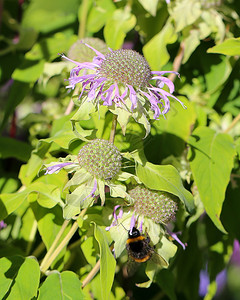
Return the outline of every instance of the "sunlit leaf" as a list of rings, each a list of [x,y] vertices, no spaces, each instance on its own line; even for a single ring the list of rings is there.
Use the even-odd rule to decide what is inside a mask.
[[[231,171],[233,167],[233,160],[235,152],[233,141],[230,135],[222,133],[218,133],[211,129],[206,127],[198,127],[189,139],[189,144],[191,145],[191,149],[189,155],[190,164],[195,182],[199,192],[201,200],[203,203],[207,213],[217,228],[223,232],[226,232],[220,220],[220,216],[227,186],[229,181]]]
[[[103,300],[108,299],[110,294],[113,282],[115,272],[116,262],[109,248],[108,241],[106,235],[106,231],[105,231],[100,227],[95,224],[95,229],[94,233],[95,237],[99,244],[100,252],[100,270],[101,294],[101,299]]]
[[[194,208],[193,197],[191,193],[185,189],[182,183],[181,178],[177,170],[173,166],[169,165],[155,165],[151,163],[147,162],[143,165],[138,163],[136,169],[137,175],[144,184],[149,188],[155,190],[159,190],[168,192],[173,194],[177,196],[186,206],[189,212],[193,212]]]
[[[215,46],[207,50],[209,51],[206,52],[211,53],[218,53],[232,56],[236,55],[240,55],[240,37],[238,38],[230,38],[226,40],[222,43]]]
[[[63,299],[61,300],[77,299],[81,300],[85,298],[82,291],[81,284],[76,274],[70,271],[65,271],[61,273],[57,272],[50,274],[43,283],[39,290],[39,295],[37,299],[42,300]]]
[[[29,257],[25,259],[19,256],[12,256],[14,257],[4,258],[0,259],[1,272],[0,277],[0,285],[1,287],[0,292],[0,296],[6,296],[8,289],[10,289],[9,294],[7,298],[12,300],[17,299],[22,300],[31,299],[35,296],[36,297],[40,279],[40,270],[39,266],[37,262],[34,258]],[[0,297],[3,299],[6,297]]]
[[[143,49],[143,53],[149,64],[152,70],[160,70],[169,60],[170,56],[167,49],[167,45],[170,44],[174,43],[177,39],[177,35],[173,26],[170,22],[167,22],[166,24],[160,32],[152,38],[149,42],[144,45]]]
[[[146,0],[138,0],[144,8],[147,11],[153,16],[157,15],[156,14],[158,2],[158,0],[154,0],[150,1]]]
[[[124,41],[124,39],[127,33],[132,29],[133,29],[136,23],[136,17],[132,14],[126,10],[120,9],[116,9],[118,10],[115,10],[112,16],[107,22],[105,27],[104,28],[104,35],[106,42],[108,46],[115,50],[120,48],[122,45]]]

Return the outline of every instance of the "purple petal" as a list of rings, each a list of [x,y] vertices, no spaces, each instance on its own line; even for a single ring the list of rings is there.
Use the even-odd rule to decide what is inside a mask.
[[[137,99],[136,92],[132,86],[131,85],[127,85],[129,89],[130,93],[130,99],[132,103],[131,110],[135,109],[137,106]]]
[[[122,218],[123,214],[123,209],[121,208],[118,215],[116,214],[116,210],[120,207],[121,207],[120,205],[116,205],[114,208],[113,213],[113,220],[110,226],[109,226],[104,229],[108,231],[109,229],[110,231],[110,227],[111,228],[118,225],[118,219],[121,218]]]
[[[88,198],[90,197],[94,197],[95,195],[94,194],[97,188],[97,181],[95,177],[94,179],[94,184],[93,188],[89,194],[89,195],[86,196],[81,202],[82,202]]]
[[[200,278],[199,287],[199,291],[198,289],[199,296],[204,297],[206,295],[210,281],[209,276],[207,270],[201,270],[200,273]]]
[[[8,225],[3,221],[4,220],[0,221],[0,230],[6,227]]]
[[[105,59],[105,56],[100,52],[86,43],[82,43],[94,51],[100,58]]]
[[[165,77],[160,76],[156,76],[151,79],[156,79],[157,81],[157,85],[159,88],[163,88],[163,87],[165,83],[168,87],[170,91],[170,93],[173,93],[174,91],[174,86],[173,82],[169,79]]]
[[[136,219],[134,213],[133,214],[131,218],[130,225],[130,235],[132,232],[134,226],[135,228]]]
[[[188,243],[182,243],[181,240],[176,236],[179,234],[181,234],[181,232],[174,233],[167,229],[168,232],[170,236],[174,239],[182,246],[185,251],[187,244]]]
[[[115,87],[114,84],[110,86],[107,90],[103,92],[102,97],[101,97],[103,101],[103,105],[110,106],[112,105],[112,95]],[[105,93],[106,95],[104,98]]]
[[[72,162],[66,162],[68,163],[63,163],[57,164],[49,167],[48,166],[44,175],[56,173],[56,174],[63,168],[68,165],[70,165],[74,163]]]
[[[177,75],[179,78],[180,74],[178,72],[172,71],[154,71],[150,72],[153,74],[157,74],[157,75],[161,76],[167,73],[173,73]]]

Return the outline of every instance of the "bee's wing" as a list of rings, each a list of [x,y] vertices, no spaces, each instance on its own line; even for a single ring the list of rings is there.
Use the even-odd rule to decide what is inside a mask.
[[[129,257],[127,264],[127,271],[128,277],[130,277],[134,275],[134,274],[137,270],[140,264],[141,263],[138,263],[133,260]]]
[[[167,261],[159,254],[155,251],[154,252],[152,255],[152,256],[151,260],[155,263],[163,268],[167,268],[169,265]]]

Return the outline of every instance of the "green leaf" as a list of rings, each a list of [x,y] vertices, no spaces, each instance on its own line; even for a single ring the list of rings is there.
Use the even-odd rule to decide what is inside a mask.
[[[224,42],[213,47],[208,49],[207,52],[210,53],[217,53],[234,56],[236,55],[240,55],[240,37],[236,38],[230,38],[224,41]]]
[[[170,56],[167,50],[167,45],[176,42],[177,38],[177,35],[173,26],[170,22],[167,22],[166,24],[159,33],[152,38],[149,42],[144,45],[143,49],[143,53],[149,64],[152,70],[160,70],[169,60]]]
[[[35,182],[29,186],[27,190],[31,193],[33,192],[37,193],[37,200],[40,205],[47,208],[51,208],[58,204],[59,203],[61,203],[60,189],[55,185],[52,185],[48,183],[42,182]]]
[[[37,80],[38,80],[43,71],[45,61],[44,60],[36,61],[24,60],[22,64],[17,68],[15,70],[12,75],[12,78],[15,80],[28,83],[33,83]]]
[[[202,14],[201,7],[201,3],[194,0],[184,0],[182,1],[178,1],[172,10],[169,10],[170,12],[171,17],[174,19],[177,33],[189,25],[193,24],[201,15]]]
[[[55,0],[50,1],[46,0],[35,0],[29,4],[23,14],[22,27],[33,28],[37,31],[46,33],[57,30],[57,29],[62,28],[72,23],[76,20],[79,3],[78,0],[61,1]]]
[[[0,276],[0,299],[3,299],[10,287],[12,282],[12,280],[10,276],[6,276],[6,272],[11,268],[12,263],[8,258],[4,257],[0,259],[0,271],[1,269]],[[15,266],[16,268],[16,265]]]
[[[233,141],[230,135],[222,133],[218,133],[211,129],[206,127],[198,127],[189,139],[189,143],[191,147],[189,155],[190,164],[195,182],[199,192],[201,200],[203,203],[207,213],[217,228],[223,232],[226,233],[226,232],[220,220],[220,216],[227,186],[229,182],[231,171],[233,167],[233,160],[235,152]]]
[[[152,1],[146,0],[138,0],[147,12],[149,12],[152,16],[156,16],[157,8],[158,4],[158,0],[150,0]]]
[[[93,32],[97,32],[105,25],[107,20],[112,17],[113,13],[116,9],[112,1],[113,0],[98,0],[93,6],[89,13],[87,20],[87,27],[88,31]]]
[[[175,279],[171,271],[169,270],[163,269],[165,270],[161,270],[157,275],[156,281],[159,286],[160,286],[164,293],[168,296],[170,300],[178,300],[174,291],[175,285]]]
[[[39,290],[39,295],[37,299],[40,300],[45,300],[60,299],[64,300],[75,299],[82,300],[80,299],[85,299],[83,292],[82,293],[81,283],[78,278],[76,274],[70,271],[65,271],[61,273],[57,272],[53,273],[51,273],[46,279],[42,285]]]
[[[78,37],[74,35],[69,36],[61,32],[59,32],[48,38],[46,38],[35,44],[32,49],[28,52],[27,52],[25,56],[27,60],[32,61],[41,60],[45,60],[49,61],[53,60],[60,55],[58,54],[61,53],[68,51],[71,45],[75,42],[76,42]],[[58,66],[58,62],[56,65]],[[59,64],[60,68],[61,64]]]
[[[185,189],[182,183],[181,178],[177,170],[173,166],[169,165],[155,165],[151,163],[147,162],[143,165],[137,163],[136,172],[139,178],[149,189],[165,191],[173,194],[177,196],[183,202],[190,213],[194,212],[194,204],[193,197],[191,193]]]
[[[212,93],[216,91],[218,88],[222,86],[224,82],[228,79],[230,74],[232,70],[228,57],[222,57],[218,58],[214,57],[210,54],[209,56],[208,54],[208,60],[209,64],[208,66],[204,66],[205,76],[206,83],[208,92]],[[207,59],[203,60],[207,63]],[[214,62],[214,58],[216,58],[216,61]]]
[[[47,208],[42,207],[35,201],[36,202],[31,202],[31,208],[34,214],[38,224],[38,229],[43,241],[46,246],[48,250],[52,244],[64,221],[63,217],[62,216],[62,209],[58,206],[56,206],[50,209],[45,209]],[[63,234],[62,239],[66,233],[67,235],[67,230],[65,230],[64,235]]]
[[[1,287],[0,292],[0,296],[6,296],[6,292],[9,290],[10,294],[6,298],[12,300],[18,299],[21,300],[31,299],[35,296],[37,296],[37,290],[39,285],[40,279],[40,269],[37,261],[33,258],[28,257],[24,259],[24,258],[16,256],[12,256],[14,257],[4,258],[0,259],[0,265],[1,269],[0,278],[0,285]],[[2,300],[5,297],[1,297]]]
[[[133,29],[136,23],[136,17],[128,11],[125,9],[126,10],[120,9],[116,9],[118,10],[115,10],[112,16],[107,22],[105,27],[104,28],[104,37],[107,45],[113,49],[115,50],[121,48],[127,33],[132,29]]]
[[[151,133],[155,135],[156,134],[166,133],[166,132],[177,136],[184,140],[185,141],[187,141],[189,136],[191,133],[192,127],[195,123],[196,119],[196,113],[194,107],[195,106],[184,97],[180,96],[179,99],[180,100],[186,105],[187,109],[183,109],[182,106],[175,102],[171,103],[171,108],[169,112],[166,117],[167,118],[161,118],[156,122],[152,125],[152,129]],[[156,128],[156,133],[155,132],[154,128],[155,130]]]
[[[236,150],[238,154],[239,160],[240,158],[240,138],[238,138],[235,143],[236,145]]]
[[[15,193],[3,194],[0,195],[0,220],[4,219],[10,214],[16,210],[23,202],[26,199],[28,192],[27,190],[23,190],[25,191]]]
[[[41,142],[40,140],[35,150],[33,150],[32,154],[27,164],[22,166],[20,170],[19,177],[23,184],[24,185],[28,186],[35,178],[38,175],[39,171],[43,164],[43,159],[48,151],[51,145],[51,144],[46,142],[42,140]]]
[[[109,299],[110,294],[114,278],[115,272],[116,262],[109,248],[106,231],[94,223],[95,227],[94,234],[95,237],[98,242],[100,250],[100,272],[101,292],[102,290],[101,296],[101,300],[105,300]]]
[[[32,147],[28,144],[21,141],[16,140],[16,139],[5,137],[0,137],[0,158],[4,159],[7,158],[12,157],[22,161],[25,162],[29,159],[31,153]],[[17,149],[18,151],[15,150]]]
[[[9,96],[5,107],[5,111],[2,123],[1,124],[0,130],[2,130],[5,126],[7,122],[9,117],[14,111],[16,107],[24,98],[27,94],[30,88],[30,87],[29,83],[24,82],[14,81],[12,86],[11,87]]]

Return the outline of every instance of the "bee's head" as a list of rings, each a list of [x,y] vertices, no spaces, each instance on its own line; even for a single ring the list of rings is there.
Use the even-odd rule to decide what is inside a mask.
[[[132,238],[137,237],[141,235],[139,230],[137,228],[133,227],[131,231],[130,229],[128,232],[129,238]]]

